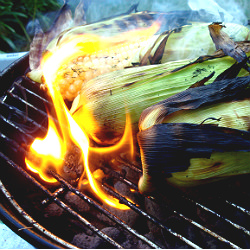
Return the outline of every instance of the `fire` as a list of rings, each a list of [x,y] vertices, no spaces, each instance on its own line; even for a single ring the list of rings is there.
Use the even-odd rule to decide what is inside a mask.
[[[80,148],[84,164],[84,172],[93,191],[105,202],[111,206],[121,209],[129,209],[126,205],[120,204],[118,200],[106,194],[101,188],[97,181],[99,175],[91,173],[89,165],[89,152],[94,152],[102,155],[119,152],[123,149],[124,145],[129,145],[132,156],[133,151],[132,128],[131,130],[129,115],[127,118],[124,134],[121,140],[114,146],[102,148],[94,148],[89,146],[89,139],[86,133],[80,127],[71,115],[57,87],[57,83],[60,79],[57,73],[62,67],[66,63],[70,61],[78,55],[97,53],[116,46],[120,46],[125,43],[135,40],[142,35],[149,37],[155,33],[159,27],[159,23],[156,23],[149,28],[136,30],[124,33],[122,36],[108,37],[101,37],[90,34],[78,35],[70,38],[54,51],[45,55],[42,62],[42,66],[44,78],[53,102],[59,124],[57,127],[50,116],[49,121],[48,132],[44,139],[36,138],[30,147],[30,155],[35,157],[26,157],[25,161],[28,168],[34,172],[39,174],[42,179],[52,183],[57,181],[47,171],[51,169],[60,174],[62,170],[66,153],[69,145],[73,143]],[[79,181],[79,186],[83,178],[83,174]]]
[[[49,117],[49,122],[48,131],[46,136],[43,140],[38,138],[31,144],[29,158],[25,158],[25,162],[28,168],[32,171],[39,174],[44,181],[53,183],[57,181],[48,174],[48,166],[53,166],[55,165],[60,168],[62,166],[64,157],[66,152],[66,146],[63,142],[61,138],[51,117]],[[32,160],[29,160],[33,154]],[[34,164],[34,158],[37,159]]]

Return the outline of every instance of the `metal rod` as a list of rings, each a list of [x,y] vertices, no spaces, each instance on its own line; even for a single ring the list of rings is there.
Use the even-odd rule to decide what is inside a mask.
[[[23,75],[22,78],[25,83],[29,82],[27,83],[30,84],[40,90],[40,86],[41,84],[32,80],[28,77],[25,75]]]
[[[72,192],[79,196],[82,199],[86,201],[104,214],[112,220],[121,226],[129,232],[138,238],[146,243],[153,248],[162,248],[142,235],[140,234],[135,230],[130,227],[125,223],[122,221],[117,217],[101,206],[89,197],[86,195],[82,193],[77,189],[73,187],[61,177],[57,174],[55,172],[51,172],[52,176],[60,182],[65,186]]]
[[[165,230],[171,234],[178,238],[185,243],[193,248],[200,249],[201,247],[196,244],[192,242],[188,239],[181,235],[175,232],[174,231],[163,224],[156,218],[150,215],[141,209],[131,202],[129,201],[124,197],[120,195],[111,189],[105,184],[103,184],[104,189],[113,196],[119,200],[121,204],[125,204],[126,205],[135,211],[139,214],[146,218],[161,228]]]
[[[70,248],[73,249],[77,247],[63,240],[52,233],[46,229],[42,226],[24,211],[18,204],[13,197],[5,187],[0,179],[0,189],[8,200],[18,212],[21,216],[27,220],[30,225],[33,225],[29,228],[33,228],[33,227],[37,229],[44,234],[57,242],[66,248]],[[26,227],[25,229],[27,229]]]
[[[27,88],[26,88],[19,84],[15,82],[16,83],[14,83],[16,87],[17,87],[23,91],[27,92],[28,93],[41,101],[48,104],[50,104],[52,103],[48,100],[44,98],[40,95],[39,95],[32,91]]]
[[[39,188],[41,190],[48,196],[58,205],[61,207],[70,214],[76,218],[91,230],[106,241],[112,245],[117,248],[121,248],[123,247],[107,235],[97,228],[87,220],[81,216],[76,212],[56,197],[47,189],[39,183],[36,179],[31,176],[18,165],[11,160],[1,152],[0,153],[0,157],[1,157],[12,167],[17,170],[26,178]]]
[[[7,94],[11,97],[17,100],[31,108],[37,112],[45,117],[47,117],[47,113],[36,107],[25,100],[24,100],[15,94],[14,94],[9,91],[7,91]]]
[[[234,203],[227,200],[225,202],[234,207],[238,209],[242,212],[248,214],[246,215],[250,215],[250,211],[238,205],[237,205]]]
[[[114,218],[113,215],[97,204],[92,204],[95,202],[92,202],[90,198],[84,195],[70,185],[61,178],[56,173],[52,172],[52,175],[59,181],[65,185],[68,189],[87,201],[98,209],[104,213],[117,223],[121,222],[118,218]],[[229,245],[233,248],[238,248],[240,247],[236,245],[224,238],[219,235],[208,229],[196,222],[180,213],[175,210],[168,207],[174,214],[176,214],[185,220],[189,222],[195,226],[201,229],[205,232],[216,238],[221,241]],[[138,191],[138,189],[136,185],[132,183],[128,180],[122,177],[116,172],[115,172],[111,175],[113,175],[121,181],[122,181],[128,185],[135,190]],[[132,233],[141,239],[144,240],[136,231],[131,231],[131,233]],[[18,145],[15,141],[10,139],[15,147],[19,146]],[[130,230],[126,224],[122,224],[123,227],[125,225],[126,229]],[[149,197],[148,198],[150,199],[154,201],[156,201],[155,200]],[[25,151],[22,147],[22,152],[26,152]],[[151,245],[152,247],[157,248],[156,246]],[[55,197],[58,194],[54,194]],[[148,243],[147,241],[146,239],[146,243]],[[48,198],[50,201],[51,199]],[[117,198],[120,199],[120,197]]]
[[[14,123],[0,114],[0,119],[2,120],[10,126],[14,128],[19,132],[23,134],[28,137],[28,138],[32,140],[33,139],[35,138],[26,132],[28,131],[25,131],[21,128],[19,127]]]
[[[191,202],[197,206],[208,212],[210,212],[212,214],[225,221],[237,229],[242,230],[245,234],[250,235],[250,231],[245,228],[242,226],[237,224],[226,218],[220,214],[217,213],[211,209],[200,203],[195,201],[190,198],[183,196],[185,199]]]
[[[38,123],[24,114],[24,113],[15,107],[11,106],[0,100],[0,104],[4,106],[6,108],[11,112],[13,112],[22,117],[24,117],[25,115],[25,119],[32,124],[37,127],[44,132],[47,132],[47,128],[46,128],[42,126]]]
[[[65,192],[65,188],[63,187],[58,188],[54,193],[53,191],[53,196],[56,197],[57,197]],[[41,203],[42,205],[46,205],[52,200],[50,198],[48,198],[44,199]]]
[[[230,247],[238,249],[240,247],[231,242],[225,238],[221,236],[207,228],[203,226],[197,222],[187,217],[183,214],[177,211],[169,206],[164,205],[164,207],[165,207],[170,210],[174,214],[179,216],[186,221],[187,221],[193,225],[207,233],[212,236],[224,243],[228,244]],[[129,186],[138,192],[138,187],[134,184],[125,178],[124,178],[117,173],[115,176],[116,177],[121,181]],[[149,197],[151,196],[145,198],[149,199],[154,202],[157,202],[158,205],[162,205],[161,198],[155,197]]]
[[[25,100],[21,98],[15,94],[14,94],[10,91],[8,91],[7,94],[8,94],[13,98],[17,100],[26,105],[32,109],[36,112],[37,112],[41,115],[48,119],[49,117],[47,113],[36,107]],[[50,118],[57,124],[59,124],[59,122],[58,121],[56,117],[50,115]],[[63,126],[67,128],[67,125],[63,124],[60,124],[61,125],[59,126]]]
[[[140,166],[134,165],[136,164],[126,162],[123,158],[119,157],[116,159],[119,163],[123,164],[131,169],[136,172],[142,174],[142,170],[138,167]]]
[[[13,140],[9,138],[5,135],[1,133],[0,134],[0,138],[2,138],[6,143],[7,141],[7,143],[12,145],[12,149],[16,152],[20,151],[20,150],[22,151],[23,150],[22,146],[21,146]]]
[[[160,222],[154,217],[148,214],[139,208],[134,204],[128,201],[122,196],[113,191],[111,188],[106,185],[102,185],[105,189],[105,190],[120,200],[120,202],[125,204],[135,211],[162,228],[178,238],[183,241],[190,246],[195,248],[199,248],[199,246],[180,235],[164,225]],[[103,213],[111,219],[142,240],[147,243],[147,239],[149,243],[148,245],[153,247],[156,246],[159,248],[156,244],[150,241],[146,238],[135,231],[131,231],[126,223],[122,224],[120,219],[113,215],[108,211],[88,197],[80,192],[62,179],[61,179],[61,183],[66,186],[72,192],[76,193],[81,198],[85,200],[97,209],[104,212]],[[46,193],[48,192],[49,199],[54,201],[60,206],[74,216],[80,216],[73,210],[57,198],[57,192],[52,193],[44,187],[26,172],[18,165],[13,162],[8,157],[4,159],[12,166],[13,166],[27,178],[35,181],[34,184],[39,186]],[[38,112],[38,113],[48,117],[47,113],[32,105],[13,93],[14,88],[18,87],[32,95],[36,98],[38,98],[42,101],[49,102],[33,92],[25,88],[17,83],[15,83],[15,86],[10,90],[7,93],[9,96],[21,102]],[[241,230],[248,235],[250,235],[250,231],[243,227],[235,223],[198,202],[197,202],[190,198],[181,195],[181,197],[195,205],[227,222],[237,229]],[[190,219],[184,215],[169,207],[166,207],[171,210],[171,211],[190,223],[229,245],[234,248],[239,248],[239,247],[196,222]],[[137,167],[139,166],[128,164],[124,159],[117,160],[130,168],[134,171],[138,173],[142,173],[142,170]],[[9,125],[13,127],[22,133],[26,133],[14,123],[6,119],[0,114],[0,118]],[[22,147],[4,135],[0,134],[1,137],[14,145],[15,145],[16,150],[26,151]],[[230,205],[238,209],[248,215],[250,215],[250,211],[244,208],[226,200],[225,202]],[[120,180],[129,185],[134,189],[137,190],[137,186],[128,180],[126,179],[122,180],[122,176]],[[89,222],[84,219],[83,223],[87,226]],[[103,238],[109,242],[109,239],[106,239],[104,235],[98,235]],[[99,231],[99,229],[90,229],[95,232],[95,230]],[[120,248],[120,245],[114,245],[111,243],[114,246]],[[1,157],[5,156],[0,152]],[[160,202],[157,198],[157,204]],[[33,126],[37,126],[35,122]],[[110,242],[113,242],[112,238]],[[140,238],[144,237],[145,239]],[[117,244],[116,242],[113,244]]]

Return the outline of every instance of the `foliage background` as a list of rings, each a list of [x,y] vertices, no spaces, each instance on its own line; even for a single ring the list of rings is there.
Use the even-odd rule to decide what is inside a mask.
[[[16,52],[25,51],[29,50],[29,45],[32,38],[34,28],[29,27],[30,33],[26,28],[27,24],[31,22],[30,26],[33,26],[34,23],[37,18],[39,21],[45,28],[50,26],[51,20],[51,16],[45,13],[51,12],[59,9],[62,4],[62,2],[55,0],[45,0],[47,1],[39,0],[0,0],[0,52]]]

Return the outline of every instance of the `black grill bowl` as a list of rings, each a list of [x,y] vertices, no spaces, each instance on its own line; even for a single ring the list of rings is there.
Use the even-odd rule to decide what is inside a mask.
[[[141,167],[131,163],[122,158],[117,160],[121,166],[120,170],[104,169],[109,176],[103,181],[102,186],[109,194],[114,196],[121,202],[130,207],[133,212],[137,214],[137,222],[134,226],[128,224],[122,213],[118,213],[103,204],[98,200],[88,194],[81,193],[73,186],[56,174],[52,175],[58,180],[59,186],[45,184],[38,176],[27,170],[24,163],[25,147],[31,143],[34,136],[46,134],[47,122],[46,106],[50,105],[49,99],[39,86],[25,77],[25,73],[29,66],[28,54],[13,63],[0,74],[0,143],[1,147],[0,156],[1,173],[0,178],[0,215],[2,220],[15,232],[37,248],[77,248],[72,242],[75,233],[90,232],[105,241],[98,248],[115,248],[126,247],[121,238],[115,239],[102,231],[104,227],[98,220],[94,212],[90,217],[67,204],[64,195],[66,191],[76,195],[90,206],[98,214],[107,217],[116,226],[112,226],[129,234],[134,244],[131,248],[143,247],[160,248],[250,248],[250,175],[240,176],[196,188],[182,190],[173,188],[165,184],[160,192],[153,197],[147,197],[140,194],[137,188],[137,182],[142,172]],[[41,202],[46,199],[57,204],[68,214],[60,218],[43,218],[43,214]],[[115,179],[136,193],[137,201],[133,203],[128,200],[120,193],[114,189]],[[143,244],[137,244],[140,240]],[[63,189],[62,193],[57,191]],[[33,207],[34,203],[38,206]]]

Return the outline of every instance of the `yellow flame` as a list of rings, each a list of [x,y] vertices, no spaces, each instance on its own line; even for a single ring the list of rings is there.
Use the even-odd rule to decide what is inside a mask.
[[[48,132],[44,139],[37,138],[30,147],[30,152],[40,159],[37,161],[29,160],[27,156],[25,160],[28,168],[37,173],[46,181],[51,182],[56,182],[55,179],[47,174],[49,166],[54,167],[60,173],[63,164],[63,160],[67,151],[67,146],[72,142],[78,146],[81,150],[84,161],[85,172],[92,190],[105,202],[111,206],[121,209],[129,209],[126,205],[120,204],[118,200],[106,194],[99,186],[94,176],[90,171],[88,159],[89,150],[106,154],[120,150],[124,144],[129,144],[133,152],[133,147],[132,134],[129,117],[127,117],[126,127],[123,138],[114,146],[106,148],[90,148],[88,137],[73,118],[65,104],[57,86],[58,78],[57,73],[64,64],[70,61],[78,55],[83,53],[90,54],[114,46],[119,46],[127,42],[131,41],[131,39],[135,40],[140,36],[152,36],[158,29],[160,25],[156,23],[149,28],[127,32],[122,36],[118,36],[110,38],[102,38],[98,36],[89,34],[79,35],[70,38],[54,51],[46,54],[41,62],[44,78],[52,99],[59,124],[59,128],[56,127],[52,119],[50,117]]]
[[[134,150],[134,145],[133,141],[132,132],[131,120],[129,115],[127,112],[126,119],[126,124],[124,133],[119,142],[114,145],[107,147],[90,147],[89,151],[93,152],[105,154],[112,153],[117,153],[117,154],[126,147],[128,147],[130,148],[125,151],[129,151],[131,158],[133,158]]]
[[[52,166],[54,165],[58,166],[62,166],[64,157],[66,152],[66,147],[57,131],[56,127],[52,119],[49,116],[49,125],[47,134],[43,140],[38,138],[34,141],[30,147],[30,153],[28,158],[25,158],[25,162],[28,168],[34,172],[39,174],[41,178],[47,182],[51,182],[52,183],[57,181],[48,174],[48,166]]]

